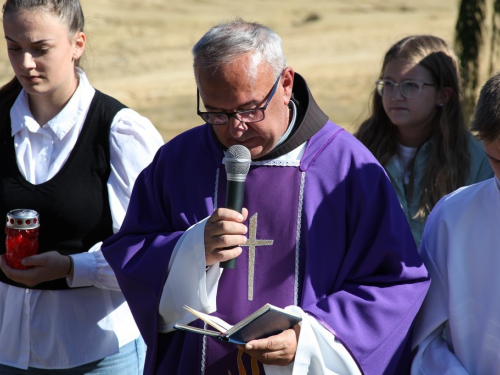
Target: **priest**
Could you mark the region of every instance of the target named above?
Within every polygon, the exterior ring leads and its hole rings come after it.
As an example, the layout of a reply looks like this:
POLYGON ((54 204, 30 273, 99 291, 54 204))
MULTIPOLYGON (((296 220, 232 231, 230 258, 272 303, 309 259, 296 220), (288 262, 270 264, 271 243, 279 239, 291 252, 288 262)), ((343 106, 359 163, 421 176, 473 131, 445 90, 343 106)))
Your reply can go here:
POLYGON ((114 270, 147 345, 146 374, 357 374, 402 373, 409 370, 411 325, 429 286, 429 278, 415 247, 410 230, 387 176, 371 154, 354 137, 330 121, 315 102, 304 79, 286 64, 280 37, 267 27, 238 19, 211 28, 193 48, 194 70, 197 87, 198 113, 205 123, 178 136, 166 144, 137 180, 125 220, 120 231, 103 245, 103 253, 114 270), (239 345, 229 344, 214 338, 173 329, 175 322, 204 327, 184 306, 219 317, 233 325, 267 303, 286 309, 303 316, 300 324, 273 336, 239 345), (234 145, 244 145, 250 152, 252 161, 245 184, 242 214, 224 207, 227 181, 224 165, 226 149, 234 145), (221 263, 237 257, 236 269, 221 269, 221 263))

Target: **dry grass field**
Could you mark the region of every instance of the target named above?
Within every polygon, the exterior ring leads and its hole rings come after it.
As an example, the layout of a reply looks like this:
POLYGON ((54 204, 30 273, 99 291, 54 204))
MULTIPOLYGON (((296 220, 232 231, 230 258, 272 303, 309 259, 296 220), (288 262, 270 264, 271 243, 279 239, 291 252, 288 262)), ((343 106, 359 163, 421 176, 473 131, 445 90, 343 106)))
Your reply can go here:
MULTIPOLYGON (((196 114, 196 92, 191 63, 191 48, 207 29, 218 22, 240 16, 246 20, 260 22, 270 27, 282 37, 288 64, 305 77, 316 100, 333 121, 351 131, 355 130, 358 124, 366 115, 369 98, 378 75, 383 56, 388 47, 404 36, 420 33, 431 33, 452 41, 458 6, 458 0, 423 0, 410 2, 402 0, 252 0, 248 1, 234 0, 81 0, 86 17, 86 30, 89 41, 84 66, 94 87, 113 96, 150 119, 159 130, 166 142, 184 130, 202 123, 196 114)), ((5 40, 0 38, 0 83, 6 83, 13 75, 6 53, 5 40)))

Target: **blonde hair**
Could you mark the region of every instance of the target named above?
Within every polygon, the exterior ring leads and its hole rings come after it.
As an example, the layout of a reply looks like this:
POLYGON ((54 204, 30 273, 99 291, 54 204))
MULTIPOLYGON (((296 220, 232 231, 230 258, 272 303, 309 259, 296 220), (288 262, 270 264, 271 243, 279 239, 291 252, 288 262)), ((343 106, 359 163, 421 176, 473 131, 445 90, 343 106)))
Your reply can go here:
MULTIPOLYGON (((448 87, 452 89, 452 94, 448 101, 438 108, 436 115, 431 124, 427 141, 429 150, 424 172, 423 189, 420 193, 419 208, 416 217, 426 217, 440 198, 464 185, 470 168, 470 157, 468 149, 467 135, 468 131, 465 127, 461 99, 458 70, 456 57, 447 43, 441 38, 430 35, 417 35, 404 38, 392 46, 385 56, 380 74, 381 79, 387 64, 392 61, 402 59, 420 65, 429 72, 438 90, 448 87)), ((372 152, 382 165, 386 165, 397 152, 398 139, 396 126, 392 124, 383 107, 382 98, 374 90, 372 94, 371 116, 361 124, 356 134, 357 138, 372 152)), ((414 159, 409 165, 411 175, 409 190, 410 196, 415 193, 413 183, 413 175, 414 159)))

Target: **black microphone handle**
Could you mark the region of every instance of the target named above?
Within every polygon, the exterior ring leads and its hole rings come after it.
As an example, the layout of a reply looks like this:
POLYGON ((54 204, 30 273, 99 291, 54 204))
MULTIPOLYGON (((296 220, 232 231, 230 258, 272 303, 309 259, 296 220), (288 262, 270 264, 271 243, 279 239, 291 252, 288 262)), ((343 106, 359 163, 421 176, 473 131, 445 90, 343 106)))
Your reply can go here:
MULTIPOLYGON (((227 180, 226 201, 226 208, 234 210, 240 213, 242 212, 243 201, 244 191, 244 181, 237 181, 227 180)), ((220 265, 221 268, 232 269, 236 269, 236 265, 237 257, 229 260, 221 262, 220 265)), ((236 247, 236 246, 224 248, 229 249, 236 247)))

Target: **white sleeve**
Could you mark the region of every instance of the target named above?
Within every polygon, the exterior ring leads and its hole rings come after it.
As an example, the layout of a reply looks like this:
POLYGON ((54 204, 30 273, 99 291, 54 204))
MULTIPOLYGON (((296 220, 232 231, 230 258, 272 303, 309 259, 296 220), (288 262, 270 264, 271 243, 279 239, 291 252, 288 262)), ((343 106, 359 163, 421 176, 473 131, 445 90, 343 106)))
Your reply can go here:
POLYGON ((169 263, 169 271, 160 300, 159 311, 161 323, 159 328, 162 333, 172 331, 175 323, 189 324, 197 318, 182 307, 186 305, 198 311, 209 314, 217 310, 216 304, 217 290, 222 270, 217 262, 206 270, 204 239, 204 231, 207 218, 189 228, 178 241, 175 247, 169 263))
POLYGON ((294 362, 287 366, 280 366, 264 365, 266 374, 271 375, 313 375, 317 374, 330 375, 338 374, 347 375, 360 375, 361 373, 355 361, 347 350, 333 334, 329 331, 313 317, 304 312, 300 307, 294 306, 290 306, 285 309, 286 310, 302 316, 301 327, 296 355, 294 362))
POLYGON ((154 156, 163 143, 161 136, 150 121, 129 108, 125 108, 118 112, 113 121, 110 132, 110 150, 111 172, 107 183, 109 199, 113 224, 113 232, 116 233, 123 222, 135 181, 139 174, 146 166, 150 164, 154 156))
POLYGON ((437 329, 420 343, 417 351, 413 359, 411 370, 411 375, 429 375, 433 374, 446 375, 467 375, 468 373, 454 354, 449 350, 448 343, 443 337, 444 329, 444 325, 437 329))
POLYGON ((414 323, 413 342, 413 348, 417 350, 412 362, 411 375, 450 374, 456 375, 467 374, 467 372, 451 349, 449 344, 445 337, 446 327, 449 318, 448 307, 448 297, 447 278, 443 276, 439 266, 431 253, 437 251, 444 252, 448 251, 446 236, 439 232, 440 225, 432 221, 434 217, 428 219, 419 251, 431 278, 431 284, 426 296, 414 323))
MULTIPOLYGON (((152 160, 158 149, 164 144, 161 136, 150 121, 128 107, 119 111, 115 116, 111 125, 109 138, 111 172, 107 184, 108 193, 114 233, 118 231, 124 219, 129 202, 134 183, 139 174, 152 160)), ((100 249, 102 243, 97 243, 88 252, 72 255, 74 262, 74 275, 72 279, 66 278, 70 287, 94 286, 105 289, 120 290, 115 275, 103 256, 100 249)))
MULTIPOLYGON (((213 264, 206 272, 206 266, 204 246, 204 230, 207 218, 189 228, 177 242, 169 264, 169 273, 161 297, 159 308, 159 313, 162 320, 159 330, 164 333, 172 330, 175 323, 188 324, 197 318, 183 308, 185 304, 197 310, 209 314, 217 310, 216 301, 218 284, 223 271, 218 264, 213 264)), ((325 328, 313 317, 307 314, 300 308, 296 306, 290 306, 285 309, 302 316, 301 328, 295 361, 287 367, 277 366, 265 366, 266 374, 275 375, 333 374, 361 374, 355 362, 349 352, 335 337, 332 333, 325 328)))

